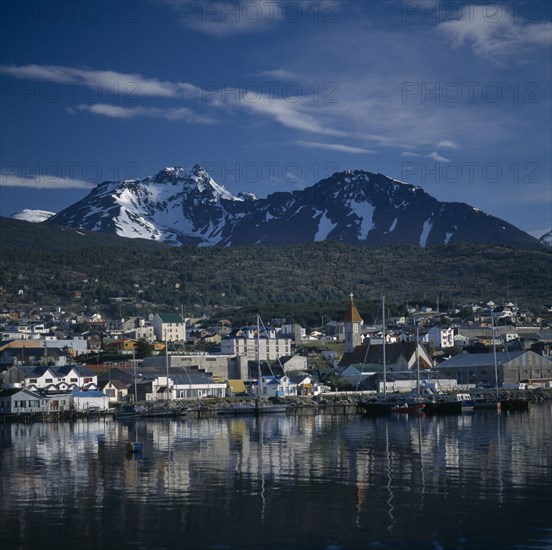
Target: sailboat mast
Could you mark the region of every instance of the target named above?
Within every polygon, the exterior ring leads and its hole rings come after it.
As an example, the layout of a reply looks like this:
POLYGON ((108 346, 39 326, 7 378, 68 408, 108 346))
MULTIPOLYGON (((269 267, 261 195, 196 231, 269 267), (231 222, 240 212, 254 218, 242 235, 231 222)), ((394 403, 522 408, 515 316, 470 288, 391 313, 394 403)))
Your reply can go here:
POLYGON ((133 347, 133 366, 134 386, 134 401, 136 404, 137 400, 137 389, 136 370, 135 351, 133 347))
POLYGON ((416 345, 415 349, 416 355, 416 393, 419 398, 420 392, 420 375, 419 352, 419 348, 418 350, 419 342, 419 328, 418 323, 416 317, 414 317, 415 328, 416 340, 416 345))
POLYGON ((496 343, 495 330, 494 319, 491 312, 492 333, 493 343, 493 353, 494 365, 495 383, 496 397, 498 402, 499 393, 498 386, 498 369, 497 364, 496 343))
POLYGON ((258 385, 258 397, 260 401, 262 394, 262 377, 260 353, 260 318, 258 313, 256 317, 257 323, 257 363, 258 385))
POLYGON ((387 376, 386 367, 386 331, 385 308, 385 296, 382 292, 382 340, 383 346, 382 350, 383 354, 382 353, 383 367, 383 379, 384 397, 386 397, 387 376))
POLYGON ((169 371, 168 350, 168 342, 169 341, 165 340, 165 356, 166 376, 166 383, 167 399, 170 403, 170 398, 169 379, 169 371))

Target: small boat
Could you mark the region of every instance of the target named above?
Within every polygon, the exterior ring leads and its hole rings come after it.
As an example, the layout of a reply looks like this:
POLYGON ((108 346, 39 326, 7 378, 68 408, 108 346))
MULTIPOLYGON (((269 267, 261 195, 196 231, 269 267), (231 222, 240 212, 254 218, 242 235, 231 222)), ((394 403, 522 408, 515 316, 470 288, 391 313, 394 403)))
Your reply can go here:
POLYGON ((404 413, 409 414, 418 413, 423 413, 425 408, 425 403, 411 403, 405 402, 407 403, 398 404, 390 407, 390 413, 404 413))

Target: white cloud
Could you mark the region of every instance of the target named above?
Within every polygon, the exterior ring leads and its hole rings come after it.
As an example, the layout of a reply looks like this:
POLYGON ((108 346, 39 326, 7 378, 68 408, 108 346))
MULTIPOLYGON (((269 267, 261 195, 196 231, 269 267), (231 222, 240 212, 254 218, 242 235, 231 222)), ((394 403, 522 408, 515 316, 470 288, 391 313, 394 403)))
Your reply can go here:
POLYGON ((148 78, 136 73, 121 73, 116 71, 81 69, 73 67, 50 65, 31 65, 18 66, 4 65, 0 67, 0 72, 17 78, 39 80, 62 84, 75 84, 101 91, 103 95, 113 97, 117 95, 129 101, 137 97, 157 97, 195 99, 202 97, 202 90, 198 87, 185 82, 177 82, 161 81, 157 79, 148 78))
POLYGON ((451 162, 451 160, 441 155, 436 151, 434 151, 429 154, 425 156, 432 159, 438 162, 447 163, 451 162))
POLYGON ((208 125, 218 123, 215 119, 199 115, 187 107, 171 108, 141 107, 125 107, 107 104, 82 104, 77 107, 78 110, 111 118, 122 119, 132 119, 140 117, 158 118, 162 118, 169 121, 183 121, 189 123, 204 124, 208 125))
POLYGON ((297 80, 299 76, 290 71, 283 69, 274 69, 272 70, 268 70, 257 73, 256 77, 265 78, 271 78, 279 80, 297 80))
POLYGON ((318 134, 343 137, 348 135, 344 132, 333 129, 322 123, 322 114, 320 111, 316 112, 314 108, 306 105, 304 100, 309 98, 297 98, 297 102, 289 100, 271 98, 267 96, 262 96, 257 101, 245 102, 241 102, 237 105, 248 109, 252 112, 267 116, 275 120, 286 127, 318 134))
POLYGON ((334 143, 329 143, 306 141, 298 140, 297 143, 302 146, 308 148, 323 149, 347 153, 356 154, 371 154, 375 153, 375 151, 368 149, 340 144, 334 143))
POLYGON ((458 150, 459 149, 459 145, 454 142, 450 140, 443 140, 438 143, 437 142, 437 147, 443 148, 446 149, 458 150))
POLYGON ((46 175, 46 174, 29 176, 23 175, 19 176, 10 174, 2 174, 0 177, 0 186, 11 187, 16 187, 34 189, 91 189, 96 186, 89 182, 72 178, 68 178, 46 175))
POLYGON ((459 19, 444 22, 437 25, 436 29, 450 39, 454 48, 459 48, 465 45, 470 46, 475 54, 481 58, 502 66, 511 58, 525 56, 536 49, 549 48, 552 43, 552 22, 528 22, 512 15, 505 7, 497 4, 463 6, 459 19))

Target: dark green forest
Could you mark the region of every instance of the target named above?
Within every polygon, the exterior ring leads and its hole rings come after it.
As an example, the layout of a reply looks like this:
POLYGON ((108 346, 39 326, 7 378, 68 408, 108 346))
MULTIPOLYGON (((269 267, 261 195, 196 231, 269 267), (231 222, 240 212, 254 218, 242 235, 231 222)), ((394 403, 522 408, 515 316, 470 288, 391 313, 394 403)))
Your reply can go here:
POLYGON ((98 233, 89 233, 52 225, 39 225, 0 217, 0 302, 3 306, 72 305, 81 309, 116 308, 127 315, 157 308, 179 311, 191 316, 200 309, 216 309, 222 315, 233 308, 259 308, 264 305, 271 315, 299 319, 308 316, 331 315, 354 292, 356 301, 375 315, 382 291, 398 313, 404 304, 451 305, 464 301, 513 300, 522 307, 537 308, 552 301, 552 251, 544 248, 523 249, 497 245, 464 244, 424 248, 407 245, 376 248, 332 242, 281 246, 251 246, 228 248, 188 246, 177 248, 143 240, 134 240, 98 233))

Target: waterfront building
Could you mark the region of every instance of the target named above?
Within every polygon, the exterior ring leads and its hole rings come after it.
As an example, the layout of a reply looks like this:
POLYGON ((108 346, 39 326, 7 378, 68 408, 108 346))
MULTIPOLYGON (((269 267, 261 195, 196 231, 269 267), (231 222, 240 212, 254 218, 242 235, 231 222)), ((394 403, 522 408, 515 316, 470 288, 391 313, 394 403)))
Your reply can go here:
MULTIPOLYGON (((544 381, 552 379, 552 360, 532 351, 519 350, 507 352, 496 352, 496 369, 498 377, 498 386, 516 384, 528 382, 537 383, 539 379, 544 381)), ((463 384, 496 386, 495 369, 495 355, 492 351, 488 353, 463 354, 457 355, 437 365, 435 370, 447 377, 456 379, 459 384, 463 384)))

